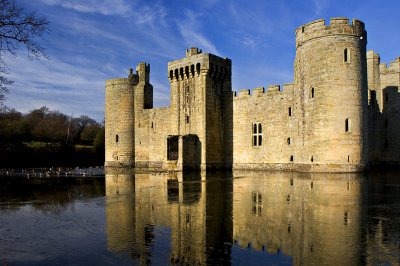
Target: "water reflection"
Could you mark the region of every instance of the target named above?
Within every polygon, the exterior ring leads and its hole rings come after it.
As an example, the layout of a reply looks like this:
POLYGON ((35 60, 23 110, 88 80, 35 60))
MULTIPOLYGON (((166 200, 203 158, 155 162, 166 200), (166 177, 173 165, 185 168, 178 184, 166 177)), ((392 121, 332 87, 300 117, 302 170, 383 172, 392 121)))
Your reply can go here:
POLYGON ((237 173, 237 176, 244 176, 248 178, 238 178, 234 180, 233 207, 233 236, 235 243, 242 247, 250 247, 260 251, 265 250, 269 253, 280 253, 291 256, 295 265, 330 264, 358 265, 360 256, 359 241, 361 236, 360 227, 362 217, 361 209, 365 187, 363 180, 356 175, 348 174, 344 175, 308 174, 278 173, 270 174, 269 173, 237 173))
POLYGON ((29 178, 25 176, 0 176, 0 212, 6 212, 15 211, 26 205, 32 206, 34 209, 55 214, 61 213, 69 204, 75 200, 79 200, 90 199, 95 197, 104 196, 105 185, 101 177, 63 177, 41 178, 37 177, 33 178, 29 178))
POLYGON ((272 172, 243 172, 205 174, 159 173, 134 174, 116 169, 107 171, 105 180, 99 177, 56 177, 52 178, 0 177, 0 259, 13 264, 47 265, 62 264, 135 264, 150 265, 237 264, 241 265, 280 264, 310 265, 331 264, 355 265, 370 264, 398 265, 400 256, 400 180, 398 172, 363 175, 353 174, 307 174, 272 172))
POLYGON ((354 265, 380 262, 399 263, 400 217, 399 181, 393 181, 392 177, 385 180, 380 177, 368 179, 358 174, 315 174, 250 172, 236 171, 231 174, 204 174, 190 175, 179 173, 150 173, 133 175, 129 172, 117 172, 109 171, 106 175, 106 190, 107 194, 106 219, 108 249, 116 253, 129 255, 134 262, 148 264, 202 264, 269 263, 292 263, 296 265, 309 265, 332 264, 354 265), (383 208, 378 204, 391 205, 392 209, 383 208))
MULTIPOLYGON (((106 174, 107 207, 106 212, 108 248, 112 251, 120 253, 127 252, 136 262, 150 264, 154 258, 164 259, 163 264, 169 263, 174 264, 205 264, 209 261, 214 264, 219 261, 229 261, 230 247, 232 236, 232 215, 231 211, 232 179, 201 182, 204 177, 201 173, 182 176, 182 173, 165 174, 157 173, 138 174, 134 175, 128 172, 116 172, 106 174), (155 255, 150 252, 157 236, 155 228, 169 228, 164 236, 170 243, 165 243, 170 249, 163 254, 155 255)), ((220 178, 219 174, 214 178, 220 178)))

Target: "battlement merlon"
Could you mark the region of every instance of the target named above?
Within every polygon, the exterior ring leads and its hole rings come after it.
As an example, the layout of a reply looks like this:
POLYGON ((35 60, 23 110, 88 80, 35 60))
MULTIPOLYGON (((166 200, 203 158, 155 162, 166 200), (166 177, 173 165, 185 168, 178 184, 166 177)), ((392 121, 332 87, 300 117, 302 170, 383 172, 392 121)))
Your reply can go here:
POLYGON ((296 40, 296 47, 303 45, 306 42, 318 38, 326 36, 342 35, 353 36, 358 38, 361 40, 367 41, 367 33, 365 29, 365 25, 362 21, 357 19, 353 19, 351 25, 348 18, 340 17, 335 18, 330 18, 330 25, 326 25, 324 19, 319 19, 303 25, 299 27, 295 30, 296 40))
POLYGON ((285 83, 287 84, 283 84, 283 88, 281 91, 281 85, 269 85, 265 91, 265 87, 257 87, 250 90, 251 89, 244 89, 237 91, 239 92, 233 91, 232 94, 234 98, 238 97, 253 96, 257 97, 266 95, 264 96, 268 97, 270 95, 275 95, 276 93, 280 93, 284 95, 292 93, 294 88, 294 84, 292 83, 285 83))
POLYGON ((368 50, 367 53, 367 60, 378 60, 379 63, 380 61, 380 55, 378 53, 374 53, 376 52, 372 50, 368 50))
POLYGON ((229 58, 222 58, 218 56, 208 53, 203 53, 199 48, 191 48, 186 50, 186 57, 178 60, 173 61, 168 63, 168 75, 170 82, 182 80, 193 77, 198 77, 201 73, 226 80, 231 80, 231 71, 232 63, 229 58))

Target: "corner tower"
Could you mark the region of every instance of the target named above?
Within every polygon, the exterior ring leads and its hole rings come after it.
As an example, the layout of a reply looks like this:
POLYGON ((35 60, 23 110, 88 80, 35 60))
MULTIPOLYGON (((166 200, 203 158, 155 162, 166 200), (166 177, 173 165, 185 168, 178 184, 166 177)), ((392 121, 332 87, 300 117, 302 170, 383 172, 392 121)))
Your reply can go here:
POLYGON ((354 19, 350 25, 348 18, 332 18, 329 25, 325 25, 325 20, 317 20, 304 25, 296 29, 296 56, 294 64, 295 114, 297 118, 298 128, 294 162, 311 169, 325 171, 353 171, 362 170, 367 162, 367 106, 368 102, 366 51, 367 36, 364 23, 359 20, 354 19))
POLYGON ((134 74, 131 68, 127 78, 119 78, 111 79, 106 81, 105 109, 105 166, 125 166, 134 167, 141 163, 141 160, 148 159, 148 151, 144 150, 139 147, 135 148, 135 144, 140 136, 143 138, 142 142, 146 141, 147 131, 140 126, 141 121, 144 123, 148 122, 144 117, 143 113, 145 109, 151 109, 153 102, 153 88, 149 81, 150 65, 145 63, 139 63, 134 74))

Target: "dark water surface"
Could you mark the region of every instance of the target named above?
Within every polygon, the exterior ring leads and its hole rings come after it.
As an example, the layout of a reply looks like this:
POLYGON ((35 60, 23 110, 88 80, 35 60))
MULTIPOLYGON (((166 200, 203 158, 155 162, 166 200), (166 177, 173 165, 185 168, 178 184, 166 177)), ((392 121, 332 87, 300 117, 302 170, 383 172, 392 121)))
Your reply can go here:
POLYGON ((90 177, 64 176, 52 177, 0 176, 0 265, 140 265, 205 265, 365 265, 400 265, 400 172, 360 174, 308 174, 273 172, 242 172, 206 174, 158 173, 134 174, 118 170, 108 170, 105 177, 90 177))

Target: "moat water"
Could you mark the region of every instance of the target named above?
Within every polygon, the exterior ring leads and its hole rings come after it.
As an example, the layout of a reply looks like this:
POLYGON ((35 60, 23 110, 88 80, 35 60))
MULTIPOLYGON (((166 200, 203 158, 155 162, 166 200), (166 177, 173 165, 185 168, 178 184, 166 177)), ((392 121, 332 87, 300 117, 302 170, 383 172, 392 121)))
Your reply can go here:
POLYGON ((367 174, 309 174, 270 172, 242 172, 205 174, 157 173, 132 174, 128 172, 107 170, 106 176, 59 175, 53 176, 28 176, 23 174, 15 176, 0 176, 0 265, 206 265, 367 265, 400 265, 400 172, 371 173, 367 174))

